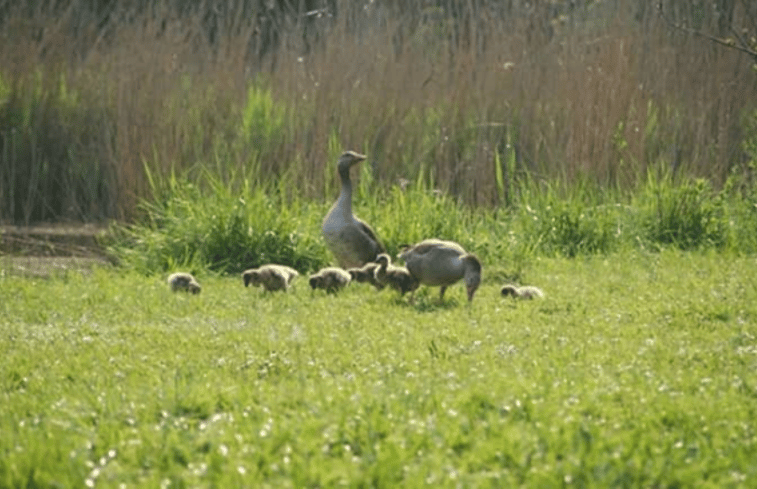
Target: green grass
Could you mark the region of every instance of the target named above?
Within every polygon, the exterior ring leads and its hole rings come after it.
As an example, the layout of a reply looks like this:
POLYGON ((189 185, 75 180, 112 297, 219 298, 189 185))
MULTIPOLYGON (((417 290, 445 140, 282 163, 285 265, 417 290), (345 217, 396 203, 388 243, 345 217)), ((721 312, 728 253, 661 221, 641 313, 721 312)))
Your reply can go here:
MULTIPOLYGON (((431 237, 454 240, 486 261, 509 263, 503 275, 518 279, 528 261, 538 256, 569 257, 671 248, 752 254, 757 252, 757 217, 754 186, 749 180, 734 174, 721 190, 715 190, 706 180, 676 179, 663 170, 631 192, 598 186, 587 178, 575 187, 560 181, 546 182, 530 180, 512 186, 514 196, 510 206, 492 210, 470 206, 422 181, 383 189, 374 179, 368 164, 353 172, 353 211, 373 227, 392 257, 403 245, 431 237)), ((141 202, 142 217, 132 224, 115 223, 108 247, 121 264, 147 275, 183 268, 194 272, 205 269, 224 274, 237 274, 247 268, 273 262, 289 265, 303 272, 312 272, 330 263, 332 258, 320 237, 323 217, 339 193, 336 187, 325 201, 313 201, 289 194, 289 179, 253 184, 251 175, 231 174, 226 181, 205 167, 167 178, 148 173, 155 200, 141 202)), ((325 173, 335 174, 333 165, 325 173)))
POLYGON ((75 273, 45 281, 0 275, 0 487, 676 487, 749 487, 757 477, 757 434, 753 424, 757 410, 757 270, 753 257, 667 250, 657 254, 634 251, 570 259, 534 257, 526 265, 526 280, 545 289, 545 300, 518 303, 500 298, 498 277, 510 264, 485 260, 485 280, 472 305, 468 307, 461 284, 449 289, 445 304, 436 304, 437 290, 421 291, 414 306, 397 299, 396 293, 355 285, 336 296, 311 292, 302 276, 289 294, 265 294, 259 289, 245 289, 239 278, 200 273, 201 295, 171 294, 162 278, 105 268, 85 277, 75 273))

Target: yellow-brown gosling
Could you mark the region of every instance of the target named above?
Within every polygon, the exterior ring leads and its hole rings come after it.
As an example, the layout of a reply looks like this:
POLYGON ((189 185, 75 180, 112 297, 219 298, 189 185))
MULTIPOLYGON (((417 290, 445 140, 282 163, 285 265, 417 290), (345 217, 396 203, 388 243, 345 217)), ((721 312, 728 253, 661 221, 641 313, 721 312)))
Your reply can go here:
POLYGON ((328 267, 322 269, 317 273, 310 276, 309 283, 312 289, 322 289, 329 293, 335 293, 349 284, 351 280, 350 274, 341 268, 333 267, 328 267))
POLYGON ((360 267, 370 262, 374 262, 378 254, 385 252, 384 247, 371 227, 353 214, 352 207, 352 185, 350 177, 350 167, 364 160, 367 156, 351 151, 347 151, 340 156, 337 167, 341 182, 341 191, 337 201, 333 205, 323 220, 322 232, 327 245, 341 268, 346 269, 360 267))
POLYGON ((436 239, 427 239, 405 249, 399 254, 400 258, 405 260, 405 264, 410 273, 422 284, 429 286, 440 286, 440 301, 442 300, 447 287, 462 279, 466 287, 468 302, 472 301, 475 293, 481 282, 482 266, 478 258, 474 255, 469 253, 458 243, 436 239))
POLYGON ((408 292, 413 292, 418 288, 419 284, 418 280, 412 275, 406 267, 396 266, 392 264, 389 255, 382 253, 377 258, 378 266, 375 271, 375 280, 381 284, 388 285, 393 289, 399 291, 401 296, 408 292))
POLYGON ((506 296, 512 296, 517 299, 536 299, 545 297, 543 291, 537 287, 533 286, 522 286, 520 287, 508 284, 502 287, 501 291, 501 295, 506 296))
POLYGON ((172 274, 168 277, 167 281, 173 292, 184 291, 190 292, 193 294, 199 294, 201 290, 201 286, 190 273, 182 272, 177 272, 172 274))
POLYGON ((369 283, 374 286, 378 290, 382 290, 385 285, 377 281, 375 275, 375 271, 379 265, 375 262, 371 262, 361 267, 353 267, 346 270, 350 274, 352 282, 363 283, 369 283))
POLYGON ((242 275, 245 287, 251 285, 256 286, 260 285, 267 291, 271 292, 280 290, 287 291, 292 282, 300 274, 294 269, 285 265, 267 264, 258 268, 245 270, 242 275))

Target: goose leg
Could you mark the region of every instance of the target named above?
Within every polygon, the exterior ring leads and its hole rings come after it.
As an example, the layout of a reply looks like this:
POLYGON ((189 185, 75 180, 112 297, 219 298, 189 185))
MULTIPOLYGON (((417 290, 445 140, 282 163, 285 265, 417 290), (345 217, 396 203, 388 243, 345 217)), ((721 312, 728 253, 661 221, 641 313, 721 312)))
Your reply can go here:
POLYGON ((415 294, 415 290, 412 290, 408 300, 408 303, 412 305, 413 304, 415 303, 414 294, 415 294))
POLYGON ((441 286, 440 289, 440 295, 439 299, 441 303, 443 301, 443 297, 447 287, 445 286, 441 286))

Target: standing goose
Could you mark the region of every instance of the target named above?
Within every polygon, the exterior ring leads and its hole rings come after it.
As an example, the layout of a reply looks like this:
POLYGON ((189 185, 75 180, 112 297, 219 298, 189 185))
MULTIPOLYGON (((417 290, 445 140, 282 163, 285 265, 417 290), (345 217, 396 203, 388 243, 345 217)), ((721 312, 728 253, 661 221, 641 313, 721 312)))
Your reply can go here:
POLYGON ((466 286, 468 301, 471 302, 475 293, 481 282, 482 266, 478 258, 474 255, 469 253, 456 242, 435 239, 428 239, 404 249, 399 255, 405 262, 407 269, 420 283, 429 286, 440 286, 440 301, 442 300, 447 287, 463 279, 466 286))
POLYGON ((340 267, 344 269, 361 267, 367 263, 375 261, 377 255, 386 251, 372 229, 364 222, 355 216, 352 211, 352 185, 349 172, 352 166, 364 160, 365 156, 352 151, 347 151, 339 158, 337 166, 341 182, 341 191, 338 198, 324 219, 322 227, 322 231, 327 245, 335 257, 340 267))

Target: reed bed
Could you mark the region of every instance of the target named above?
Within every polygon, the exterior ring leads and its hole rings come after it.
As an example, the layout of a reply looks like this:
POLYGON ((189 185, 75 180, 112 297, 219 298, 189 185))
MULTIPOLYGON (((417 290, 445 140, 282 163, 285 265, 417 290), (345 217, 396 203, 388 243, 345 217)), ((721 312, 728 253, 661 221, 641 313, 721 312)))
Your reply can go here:
MULTIPOLYGON (((114 6, 76 1, 48 4, 29 0, 0 8, 0 220, 21 223, 49 220, 132 220, 139 215, 139 201, 154 198, 147 174, 188 178, 210 169, 231 188, 285 181, 285 192, 310 199, 331 199, 336 185, 332 162, 347 147, 368 153, 371 178, 386 189, 403 179, 423 181, 470 205, 494 208, 525 203, 513 190, 526 179, 568 188, 587 178, 599 187, 631 192, 661 168, 677 179, 706 178, 718 190, 733 173, 749 177, 757 87, 751 56, 668 25, 650 5, 618 1, 521 3, 463 2, 275 2, 200 3, 192 5, 164 2, 114 6)), ((671 18, 718 36, 722 13, 666 2, 671 18)), ((753 33, 754 7, 747 2, 719 2, 730 7, 730 25, 748 40, 753 33)))

